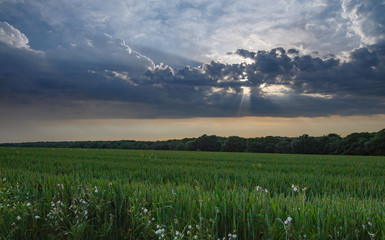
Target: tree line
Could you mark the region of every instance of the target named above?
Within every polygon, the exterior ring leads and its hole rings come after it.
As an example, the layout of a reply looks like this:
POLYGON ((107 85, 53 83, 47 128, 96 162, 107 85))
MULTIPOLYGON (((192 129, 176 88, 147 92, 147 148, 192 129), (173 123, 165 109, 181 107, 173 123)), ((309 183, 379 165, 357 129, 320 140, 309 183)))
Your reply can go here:
POLYGON ((131 140, 109 141, 72 141, 50 142, 5 143, 0 145, 4 147, 41 147, 64 148, 88 148, 111 149, 165 150, 196 151, 250 152, 259 153, 282 153, 305 154, 355 155, 385 155, 385 129, 372 133, 365 132, 359 133, 353 133, 345 137, 335 134, 330 134, 319 137, 315 137, 305 134, 298 137, 277 137, 273 136, 249 138, 245 138, 236 136, 224 137, 213 135, 203 135, 197 138, 186 138, 178 140, 152 141, 139 141, 131 140))

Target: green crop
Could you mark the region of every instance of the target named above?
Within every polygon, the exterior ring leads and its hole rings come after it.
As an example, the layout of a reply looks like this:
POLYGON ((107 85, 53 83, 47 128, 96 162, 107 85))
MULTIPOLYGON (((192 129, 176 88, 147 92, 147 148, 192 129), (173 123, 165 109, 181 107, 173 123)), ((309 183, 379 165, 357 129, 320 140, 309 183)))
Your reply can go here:
POLYGON ((11 148, 0 148, 0 239, 385 239, 385 157, 303 155, 158 151, 120 150, 11 148))

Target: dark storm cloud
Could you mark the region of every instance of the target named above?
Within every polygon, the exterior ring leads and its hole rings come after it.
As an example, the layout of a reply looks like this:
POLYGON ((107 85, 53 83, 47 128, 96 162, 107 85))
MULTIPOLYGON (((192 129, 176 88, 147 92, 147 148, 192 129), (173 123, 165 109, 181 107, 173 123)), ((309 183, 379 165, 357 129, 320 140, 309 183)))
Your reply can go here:
POLYGON ((374 114, 384 113, 385 105, 385 44, 378 43, 355 49, 348 54, 346 59, 339 59, 332 55, 324 58, 306 54, 296 49, 275 48, 268 51, 251 51, 240 49, 233 53, 251 61, 253 63, 227 64, 214 61, 195 67, 185 67, 179 70, 166 65, 155 65, 151 59, 132 49, 122 40, 103 34, 92 35, 75 45, 42 51, 34 51, 28 44, 28 38, 17 29, 3 22, 0 27, 7 30, 0 35, 0 102, 2 115, 12 112, 25 111, 36 117, 99 118, 117 118, 121 117, 142 118, 157 118, 164 117, 175 118, 198 117, 249 116, 320 116, 337 115, 374 114))

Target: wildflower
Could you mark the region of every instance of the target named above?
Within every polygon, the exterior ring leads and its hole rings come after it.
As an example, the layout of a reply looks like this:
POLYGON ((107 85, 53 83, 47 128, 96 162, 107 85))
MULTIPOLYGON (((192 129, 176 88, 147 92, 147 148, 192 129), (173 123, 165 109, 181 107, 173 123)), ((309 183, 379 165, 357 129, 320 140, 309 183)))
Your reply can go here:
POLYGON ((179 235, 179 231, 176 231, 176 235, 178 236, 179 235))
POLYGON ((4 182, 8 179, 5 178, 3 178, 3 182, 4 182))
POLYGON ((228 237, 230 237, 231 239, 232 235, 231 232, 230 234, 229 232, 228 237))
POLYGON ((372 226, 372 223, 370 222, 367 223, 369 224, 367 225, 372 226))
POLYGON ((187 235, 191 234, 190 233, 190 231, 187 231, 187 235))
POLYGON ((258 185, 256 188, 257 191, 260 191, 261 189, 260 185, 259 187, 258 185))
POLYGON ((194 239, 198 239, 198 236, 196 235, 195 234, 194 239))
POLYGON ((25 205, 27 206, 31 206, 31 203, 29 202, 25 205))
POLYGON ((234 238, 237 238, 237 236, 238 235, 234 234, 233 233, 232 238, 236 239, 234 238))
POLYGON ((288 217, 287 218, 284 222, 285 225, 289 224, 292 220, 292 218, 290 216, 288 217))
POLYGON ((191 225, 188 225, 188 229, 191 229, 192 228, 191 225))
POLYGON ((161 234, 166 230, 163 229, 159 229, 156 231, 155 232, 156 235, 161 234))
POLYGON ((21 218, 22 217, 18 216, 15 218, 19 221, 21 218))
POLYGON ((143 210, 144 213, 147 213, 148 211, 145 207, 143 210))
POLYGON ((40 216, 35 216, 35 219, 40 219, 40 216))
POLYGON ((96 186, 95 187, 95 193, 98 193, 98 190, 96 186))
POLYGON ((268 193, 268 190, 267 189, 263 190, 266 192, 264 193, 268 193))

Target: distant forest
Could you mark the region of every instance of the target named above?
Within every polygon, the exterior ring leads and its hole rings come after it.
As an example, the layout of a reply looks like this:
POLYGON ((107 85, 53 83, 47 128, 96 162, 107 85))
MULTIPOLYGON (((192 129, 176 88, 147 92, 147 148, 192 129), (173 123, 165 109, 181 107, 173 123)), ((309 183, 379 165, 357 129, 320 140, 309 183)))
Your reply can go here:
POLYGON ((282 153, 305 154, 355 155, 385 155, 385 129, 372 133, 365 132, 359 133, 353 133, 343 138, 337 134, 331 134, 319 137, 313 137, 306 134, 298 137, 276 137, 272 136, 251 138, 244 138, 236 136, 223 137, 212 135, 203 135, 197 138, 186 138, 179 140, 151 141, 119 140, 121 141, 73 141, 51 142, 40 142, 8 143, 0 144, 3 147, 39 147, 62 148, 88 148, 111 149, 130 149, 155 150, 203 151, 242 152, 267 153, 282 153))

